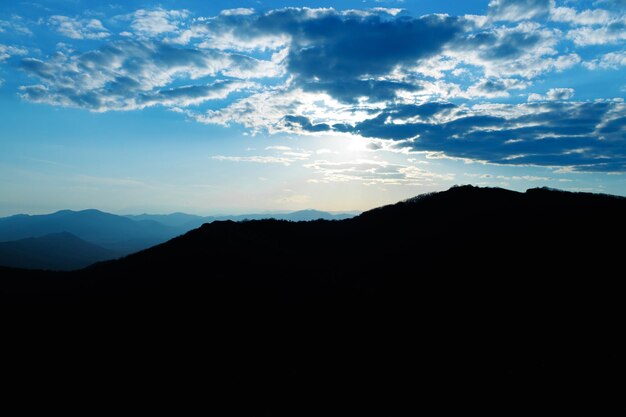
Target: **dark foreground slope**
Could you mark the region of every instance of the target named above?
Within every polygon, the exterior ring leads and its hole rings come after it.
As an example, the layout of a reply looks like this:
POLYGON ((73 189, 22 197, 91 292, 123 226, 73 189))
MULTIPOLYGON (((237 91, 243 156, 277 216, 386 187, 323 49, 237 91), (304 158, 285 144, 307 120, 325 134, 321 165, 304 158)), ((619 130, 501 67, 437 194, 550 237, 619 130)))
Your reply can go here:
POLYGON ((76 273, 49 275, 12 270, 2 270, 2 302, 16 304, 7 317, 28 335, 9 339, 29 341, 18 353, 49 373, 74 371, 83 379, 113 377, 120 388, 133 389, 137 384, 159 394, 146 402, 179 408, 199 401, 209 410, 215 395, 235 394, 230 411, 246 408, 249 415, 360 414, 397 415, 422 411, 426 413, 474 412, 503 415, 570 411, 623 412, 625 359, 622 332, 625 317, 622 252, 620 242, 626 231, 626 199, 537 189, 522 194, 501 189, 457 188, 374 210, 347 221, 295 223, 281 221, 215 222, 166 243, 118 261, 100 264, 76 273))

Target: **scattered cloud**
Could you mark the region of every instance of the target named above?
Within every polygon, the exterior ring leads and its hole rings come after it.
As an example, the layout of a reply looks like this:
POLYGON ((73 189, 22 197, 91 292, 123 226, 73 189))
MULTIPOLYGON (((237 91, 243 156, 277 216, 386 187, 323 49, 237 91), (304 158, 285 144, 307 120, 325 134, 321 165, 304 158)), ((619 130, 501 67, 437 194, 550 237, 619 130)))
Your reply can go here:
POLYGON ((58 15, 54 15, 48 19, 49 25, 55 28, 60 34, 73 39, 103 39, 110 36, 110 32, 105 28, 100 20, 96 19, 81 19, 58 15))
POLYGON ((1 44, 0 45, 0 63, 4 61, 5 61, 13 56, 20 55, 25 55, 29 52, 26 49, 19 47, 1 44))
POLYGON ((612 15, 606 10, 601 9, 587 10, 579 12, 576 9, 568 7, 553 7, 550 12, 550 19, 556 22, 560 22, 569 23, 577 25, 601 25, 610 23, 612 19, 612 15))
POLYGON ((31 58, 23 59, 20 66, 23 71, 39 80, 39 84, 21 87, 21 97, 30 101, 64 106, 85 108, 94 111, 123 110, 135 110, 155 105, 176 106, 186 106, 217 98, 223 98, 232 92, 253 87, 251 82, 243 81, 271 70, 266 62, 249 57, 216 51, 177 48, 163 43, 144 41, 118 41, 91 52, 65 54, 60 52, 47 61, 31 58), (215 81, 183 86, 171 86, 175 81, 184 80, 192 81, 220 75, 241 80, 215 81))
POLYGON ((291 148, 292 147, 279 145, 280 146, 269 146, 265 148, 265 150, 269 150, 286 151, 290 151, 293 149, 291 148))
POLYGON ((176 32, 184 21, 189 17, 189 11, 185 10, 166 10, 161 8, 151 9, 152 10, 140 9, 127 17, 131 19, 131 29, 137 34, 146 37, 154 37, 162 34, 176 32))
POLYGON ((217 155, 212 157, 212 159, 221 161, 238 162, 245 162, 265 164, 282 164, 286 166, 290 165, 295 161, 291 158, 284 157, 266 156, 229 156, 217 155))
POLYGON ((546 101, 569 100, 574 96, 575 90, 571 88, 553 88, 549 89, 546 95, 542 95, 534 93, 528 96, 528 101, 546 101))
POLYGON ((373 160, 360 160, 341 162, 331 162, 323 160, 319 160, 304 166, 313 170, 322 177, 309 180, 309 182, 316 183, 349 182, 358 182, 368 185, 374 185, 378 184, 387 185, 421 185, 435 181, 446 180, 451 180, 455 177, 451 174, 438 174, 410 165, 394 164, 383 161, 373 160))
POLYGON ((31 30, 24 24, 24 20, 21 16, 13 15, 11 21, 0 20, 0 33, 9 33, 19 35, 23 35, 32 36, 33 34, 31 30))
POLYGON ((549 13, 551 5, 551 0, 491 0, 488 6, 489 10, 488 13, 491 18, 495 20, 512 21, 516 21, 534 19, 544 17, 549 13))
POLYGON ((582 27, 571 30, 568 32, 567 37, 573 41, 577 45, 582 46, 597 45, 614 44, 626 40, 626 23, 623 21, 617 21, 605 26, 597 28, 593 27, 582 27))
POLYGON ((511 27, 495 27, 471 33, 451 44, 448 54, 460 62, 473 66, 482 68, 486 77, 500 77, 502 73, 508 76, 518 76, 530 79, 550 71, 561 71, 574 65, 581 60, 576 53, 560 54, 556 47, 559 40, 559 31, 546 28, 535 22, 523 22, 511 27))
MULTIPOLYGON (((114 36, 97 18, 53 15, 47 22, 58 32, 73 39, 99 40, 99 46, 76 50, 59 46, 54 54, 33 53, 18 65, 34 82, 20 87, 20 96, 28 101, 100 111, 131 110, 163 105, 202 123, 243 126, 251 132, 349 136, 365 139, 370 152, 421 152, 432 158, 456 158, 464 161, 511 165, 538 165, 578 171, 626 172, 625 104, 620 100, 573 101, 573 88, 553 88, 542 94, 528 94, 528 87, 541 85, 547 74, 568 70, 583 62, 587 69, 619 69, 625 65, 626 24, 623 10, 606 1, 599 8, 581 9, 576 3, 547 0, 490 0, 486 16, 410 15, 395 9, 343 10, 297 7, 272 10, 230 9, 210 17, 196 16, 186 10, 142 9, 106 22, 121 32, 114 36)), ((426 181, 428 174, 412 167, 360 160, 349 166, 327 161, 311 162, 313 153, 281 146, 266 147, 268 155, 212 157, 222 161, 289 165, 303 160, 325 180, 372 181, 382 183, 414 183, 426 181)), ((0 62, 28 52, 20 47, 0 45, 0 62)), ((0 32, 9 29, 0 21, 0 32)), ((332 151, 320 149, 318 156, 332 151)))
POLYGON ((599 68, 602 69, 617 69, 626 66, 626 51, 622 51, 614 52, 610 52, 603 55, 599 58, 593 60, 584 64, 586 67, 592 70, 599 68))

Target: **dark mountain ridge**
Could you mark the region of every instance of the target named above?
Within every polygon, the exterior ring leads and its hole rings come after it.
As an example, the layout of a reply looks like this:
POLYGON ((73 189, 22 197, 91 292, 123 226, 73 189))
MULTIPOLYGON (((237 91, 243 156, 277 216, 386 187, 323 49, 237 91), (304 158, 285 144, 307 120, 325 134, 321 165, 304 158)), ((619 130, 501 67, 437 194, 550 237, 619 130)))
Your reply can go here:
POLYGON ((100 256, 94 256, 93 250, 77 250, 75 246, 61 244, 47 254, 32 240, 18 244, 13 242, 28 239, 37 238, 60 233, 69 233, 89 244, 111 251, 108 260, 139 251, 164 242, 176 236, 183 234, 204 224, 219 220, 230 220, 239 221, 257 219, 277 218, 293 221, 312 220, 319 219, 338 220, 352 217, 352 214, 335 214, 314 210, 307 210, 289 213, 273 214, 255 214, 232 216, 203 217, 180 213, 174 213, 167 215, 155 215, 119 216, 93 209, 78 211, 64 210, 44 215, 16 215, 0 219, 0 242, 6 242, 5 249, 10 252, 9 247, 20 247, 21 253, 28 252, 27 243, 34 245, 31 252, 37 256, 19 256, 20 261, 3 262, 2 259, 9 259, 11 255, 3 257, 0 253, 0 265, 47 269, 66 269, 70 266, 78 268, 86 266, 98 260, 108 259, 100 256), (58 259, 73 260, 70 262, 59 262, 58 259), (61 252, 65 246, 67 253, 61 252), (84 255, 82 259, 78 259, 80 254, 84 255), (33 263, 27 263, 30 258, 33 263))
MULTIPOLYGON (((342 414, 401 414, 408 409, 454 412, 476 409, 486 414, 526 415, 534 410, 563 411, 623 412, 624 343, 620 334, 626 314, 621 245, 617 244, 626 233, 626 198, 540 189, 521 192, 463 186, 368 211, 354 218, 340 221, 289 222, 277 220, 212 222, 162 244, 119 260, 97 264, 81 271, 58 274, 2 269, 2 303, 24 303, 26 311, 69 311, 71 333, 84 338, 86 329, 92 329, 99 348, 109 353, 100 371, 115 372, 120 366, 140 366, 149 387, 161 378, 189 382, 185 369, 214 377, 219 385, 244 395, 250 402, 232 404, 253 414, 318 414, 330 409, 342 414), (138 355, 111 354, 119 343, 135 346, 138 355)), ((184 382, 176 390, 199 389, 184 382)))

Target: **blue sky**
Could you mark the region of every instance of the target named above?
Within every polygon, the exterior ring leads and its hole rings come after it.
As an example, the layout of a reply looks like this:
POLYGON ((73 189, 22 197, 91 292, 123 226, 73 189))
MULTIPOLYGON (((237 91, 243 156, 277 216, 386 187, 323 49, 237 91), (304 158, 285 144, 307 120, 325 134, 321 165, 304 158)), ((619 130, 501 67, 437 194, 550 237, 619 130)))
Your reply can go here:
POLYGON ((60 209, 97 208, 117 213, 182 211, 203 214, 315 208, 334 211, 366 209, 423 193, 468 183, 521 190, 538 186, 626 195, 626 2, 622 0, 320 1, 101 1, 58 0, 33 2, 16 1, 0 3, 0 215, 49 212, 60 209))

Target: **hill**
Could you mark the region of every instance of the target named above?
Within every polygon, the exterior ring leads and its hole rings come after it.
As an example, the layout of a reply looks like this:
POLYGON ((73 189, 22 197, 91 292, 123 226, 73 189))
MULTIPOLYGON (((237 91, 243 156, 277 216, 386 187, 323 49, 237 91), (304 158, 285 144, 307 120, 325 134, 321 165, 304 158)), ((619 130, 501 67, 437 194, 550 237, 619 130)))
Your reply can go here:
MULTIPOLYGON (((226 391, 247 401, 230 403, 234 410, 263 415, 320 415, 330 410, 340 414, 401 414, 416 407, 436 413, 455 413, 478 409, 485 414, 526 415, 535 411, 612 413, 623 412, 624 343, 620 330, 625 318, 621 247, 615 244, 626 231, 626 198, 534 188, 523 193, 505 190, 463 186, 379 208, 344 221, 293 222, 273 220, 239 222, 215 221, 160 245, 116 261, 102 263, 67 275, 2 269, 2 303, 22 303, 27 311, 71 311, 66 338, 89 335, 105 358, 89 372, 119 373, 131 367, 141 373, 144 385, 157 389, 163 378, 179 383, 171 390, 198 392, 189 374, 207 375, 226 391)), ((59 325, 45 327, 57 338, 59 325)))
POLYGON ((86 267, 94 263, 119 257, 119 254, 84 241, 69 233, 57 233, 35 238, 29 238, 8 242, 0 242, 0 265, 19 268, 57 270, 72 270, 86 267))

